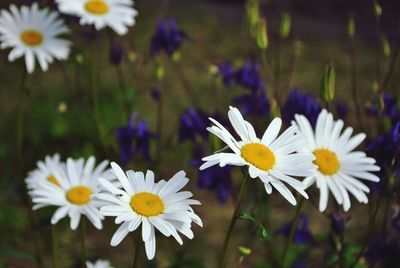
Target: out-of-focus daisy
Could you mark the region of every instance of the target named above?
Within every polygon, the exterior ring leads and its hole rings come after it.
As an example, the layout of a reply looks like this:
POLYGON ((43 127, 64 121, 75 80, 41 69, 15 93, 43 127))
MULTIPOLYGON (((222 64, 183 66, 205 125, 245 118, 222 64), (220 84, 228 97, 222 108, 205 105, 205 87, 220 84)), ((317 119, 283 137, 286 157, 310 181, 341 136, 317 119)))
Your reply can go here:
POLYGON ((91 195, 99 192, 98 183, 98 178, 101 177, 110 179, 114 175, 107 169, 108 161, 102 161, 95 169, 95 157, 90 157, 86 162, 82 159, 74 160, 70 158, 67 160, 65 169, 58 170, 54 171, 54 175, 58 182, 58 185, 46 180, 36 184, 30 192, 34 205, 33 209, 36 209, 47 206, 55 206, 59 207, 55 212, 51 220, 51 224, 55 224, 61 219, 68 215, 71 219, 70 224, 71 229, 74 230, 78 227, 80 221, 81 215, 85 215, 97 229, 101 229, 103 217, 98 210, 102 203, 95 200, 91 200, 91 195))
POLYGON ((88 261, 86 263, 87 268, 113 268, 113 267, 109 261, 105 260, 97 260, 97 261, 93 263, 88 261))
POLYGON ((239 142, 218 122, 210 117, 210 119, 215 125, 207 129, 227 144, 234 153, 225 153, 219 152, 201 159, 206 162, 199 168, 202 170, 218 164, 222 167, 226 165, 248 166, 249 174, 251 178, 259 177, 263 183, 268 194, 272 193, 272 186, 278 190, 291 204, 296 205, 296 199, 283 182, 287 183, 300 193, 306 198, 308 197, 304 190, 304 186, 302 182, 295 179, 291 176, 301 176, 305 177, 313 175, 316 167, 311 162, 316 158, 310 153, 296 153, 305 143, 305 138, 297 133, 297 127, 291 126, 278 137, 282 122, 280 118, 275 118, 268 127, 261 139, 257 138, 255 131, 251 124, 244 120, 238 109, 231 107, 228 113, 229 119, 236 133, 240 136, 239 142))
POLYGON ((59 154, 55 154, 52 156, 46 156, 44 161, 37 161, 37 169, 33 170, 34 171, 29 172, 28 176, 25 181, 29 190, 33 189, 35 184, 45 181, 50 182, 57 186, 61 186, 58 181, 54 174, 56 173, 60 173, 63 168, 65 168, 65 163, 60 162, 60 158, 59 154))
POLYGON ((64 13, 81 17, 80 18, 80 24, 83 25, 87 24, 92 25, 98 30, 105 28, 107 26, 114 30, 117 34, 122 35, 126 34, 128 30, 128 26, 133 26, 135 23, 135 16, 139 13, 132 7, 134 3, 132 0, 56 0, 59 10, 64 13))
POLYGON ((49 63, 53 63, 54 59, 61 60, 68 59, 70 42, 58 36, 68 33, 69 30, 60 18, 57 12, 47 9, 39 9, 36 2, 31 7, 23 6, 18 9, 15 5, 11 5, 9 10, 2 10, 0 13, 0 40, 2 49, 9 48, 13 48, 8 56, 9 61, 13 61, 18 58, 24 56, 27 70, 31 74, 35 68, 35 58, 37 59, 42 70, 47 71, 49 63))
POLYGON ((178 232, 191 239, 194 237, 191 227, 192 221, 202 227, 202 221, 194 212, 190 205, 200 205, 199 201, 190 198, 194 195, 189 191, 178 192, 190 181, 183 170, 175 174, 169 181, 161 180, 155 184, 154 179, 154 173, 148 170, 145 175, 141 172, 136 172, 129 170, 125 173, 114 161, 111 165, 113 170, 123 187, 121 190, 115 185, 104 179, 99 179, 100 184, 105 191, 94 196, 94 198, 109 203, 100 209, 102 215, 116 217, 115 222, 121 225, 111 239, 111 246, 115 246, 119 244, 129 232, 134 232, 141 224, 142 228, 142 239, 145 243, 146 255, 149 260, 154 258, 156 249, 156 244, 155 229, 159 230, 162 234, 168 237, 173 236, 180 245, 184 244, 178 232))
POLYGON ((380 169, 375 163, 375 159, 366 156, 365 152, 357 151, 352 151, 367 137, 363 132, 352 137, 353 128, 347 127, 341 135, 344 124, 342 120, 334 121, 333 115, 324 110, 319 114, 314 132, 310 123, 306 117, 302 115, 295 115, 295 122, 298 126, 301 132, 307 139, 307 144, 300 150, 305 153, 313 153, 316 158, 314 162, 318 167, 316 174, 308 177, 303 181, 306 187, 310 186, 315 182, 320 191, 319 211, 324 211, 327 207, 328 202, 329 190, 331 191, 338 204, 343 205, 344 210, 347 211, 351 205, 348 192, 352 193, 359 202, 363 203, 367 203, 368 199, 365 193, 369 193, 369 188, 358 179, 376 182, 380 181, 378 177, 370 172, 379 171, 380 169))

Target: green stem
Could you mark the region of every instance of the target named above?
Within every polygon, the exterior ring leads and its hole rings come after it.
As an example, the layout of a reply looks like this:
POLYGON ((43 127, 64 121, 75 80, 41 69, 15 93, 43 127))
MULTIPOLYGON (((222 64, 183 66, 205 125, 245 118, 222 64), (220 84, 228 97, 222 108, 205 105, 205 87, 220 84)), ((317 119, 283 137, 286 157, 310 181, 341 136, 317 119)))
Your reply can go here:
POLYGON ((224 268, 226 254, 228 246, 234 226, 237 220, 240 209, 244 196, 246 190, 250 179, 249 175, 246 173, 245 177, 243 180, 240 191, 238 199, 236 206, 232 215, 231 221, 225 238, 222 251, 219 262, 219 268, 224 268))
POLYGON ((136 235, 134 237, 134 249, 133 262, 133 266, 131 267, 135 268, 137 267, 138 257, 139 248, 140 244, 140 232, 136 232, 136 235))
POLYGON ((22 150, 24 135, 24 113, 25 109, 26 97, 27 92, 25 88, 27 73, 25 69, 25 66, 23 66, 22 76, 21 79, 19 89, 18 113, 17 134, 17 153, 18 163, 22 164, 22 150))
POLYGON ((58 245, 58 236, 57 225, 53 224, 51 226, 52 244, 52 248, 53 266, 54 268, 58 268, 59 267, 58 262, 59 257, 58 245))
POLYGON ((86 249, 85 232, 85 221, 82 217, 79 227, 80 237, 81 255, 81 267, 84 268, 86 267, 86 258, 87 254, 86 249))
POLYGON ((282 266, 283 268, 286 267, 286 263, 289 250, 292 244, 296 228, 300 215, 301 210, 305 200, 302 196, 297 207, 294 218, 293 217, 292 225, 290 231, 289 238, 285 247, 283 256, 282 261, 282 266))
POLYGON ((174 62, 172 62, 174 67, 177 72, 179 78, 181 82, 183 88, 191 100, 194 106, 194 107, 199 108, 199 103, 197 95, 191 89, 189 85, 189 83, 181 67, 178 63, 174 62))

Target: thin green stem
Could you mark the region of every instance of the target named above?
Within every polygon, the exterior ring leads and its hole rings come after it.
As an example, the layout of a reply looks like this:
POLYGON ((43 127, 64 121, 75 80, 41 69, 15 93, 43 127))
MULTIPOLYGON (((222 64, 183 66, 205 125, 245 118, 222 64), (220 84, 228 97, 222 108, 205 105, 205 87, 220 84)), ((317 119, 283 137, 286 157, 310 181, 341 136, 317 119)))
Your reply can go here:
POLYGON ((80 251, 81 259, 81 267, 84 268, 86 267, 86 258, 87 254, 86 249, 85 230, 85 221, 82 217, 79 227, 80 239, 81 253, 80 251))
POLYGON ((54 268, 58 268, 59 267, 58 262, 59 258, 58 243, 58 232, 56 223, 51 225, 52 244, 52 250, 53 266, 54 268))
POLYGON ((227 234, 226 234, 222 250, 219 261, 219 268, 224 268, 225 263, 225 259, 228 246, 232 233, 234 227, 237 220, 238 216, 242 203, 249 181, 250 177, 246 172, 245 178, 243 179, 239 195, 230 223, 227 234))
POLYGON ((191 100, 194 106, 194 107, 199 108, 199 103, 198 98, 194 91, 192 91, 189 85, 189 83, 181 67, 178 63, 172 61, 174 67, 177 72, 179 78, 181 82, 183 88, 191 100))
POLYGON ((138 259, 138 255, 140 243, 140 232, 137 231, 133 241, 134 243, 134 249, 133 262, 133 266, 131 267, 135 268, 137 267, 138 259))
POLYGON ((22 76, 21 79, 19 89, 18 111, 17 135, 17 153, 18 163, 22 164, 22 150, 24 135, 24 114, 25 110, 26 98, 27 91, 25 87, 27 75, 27 73, 25 69, 25 66, 23 66, 22 76))
POLYGON ((289 250, 292 244, 296 228, 300 215, 300 213, 304 203, 304 197, 301 197, 301 198, 298 205, 293 219, 292 224, 289 235, 289 238, 287 242, 285 247, 284 252, 282 259, 282 266, 283 268, 286 267, 287 258, 289 250))

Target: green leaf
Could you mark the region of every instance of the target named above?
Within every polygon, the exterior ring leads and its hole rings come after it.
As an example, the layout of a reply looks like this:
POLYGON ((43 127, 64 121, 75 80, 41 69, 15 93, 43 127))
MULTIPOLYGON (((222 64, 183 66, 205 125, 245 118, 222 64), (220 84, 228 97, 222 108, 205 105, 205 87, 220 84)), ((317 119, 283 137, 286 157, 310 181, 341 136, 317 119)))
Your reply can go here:
POLYGON ((259 234, 259 238, 261 241, 265 241, 265 240, 269 239, 269 237, 266 228, 258 221, 252 216, 251 215, 246 213, 242 213, 238 218, 242 220, 248 221, 254 223, 258 228, 259 234))

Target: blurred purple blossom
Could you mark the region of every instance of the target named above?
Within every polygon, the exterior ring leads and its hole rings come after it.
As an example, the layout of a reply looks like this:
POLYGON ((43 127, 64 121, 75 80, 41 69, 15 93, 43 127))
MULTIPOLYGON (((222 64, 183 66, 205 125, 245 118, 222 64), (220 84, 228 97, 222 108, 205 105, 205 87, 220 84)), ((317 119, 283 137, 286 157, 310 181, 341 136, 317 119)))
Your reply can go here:
MULTIPOLYGON (((300 244, 309 244, 313 242, 314 240, 312 235, 309 229, 309 221, 307 216, 303 214, 301 214, 297 223, 294 234, 293 239, 293 243, 300 244)), ((282 227, 278 228, 275 232, 286 237, 289 237, 292 225, 292 222, 291 222, 284 224, 282 227)))
POLYGON ((237 97, 233 100, 233 103, 238 106, 241 107, 241 111, 246 115, 252 115, 257 116, 268 117, 270 113, 270 105, 264 91, 259 90, 261 91, 254 92, 237 97))
POLYGON ((115 41, 113 42, 112 43, 109 52, 109 60, 112 65, 118 65, 122 62, 124 54, 124 48, 122 44, 119 42, 115 41))
MULTIPOLYGON (((399 121, 400 121, 400 112, 398 99, 388 93, 385 93, 383 97, 383 105, 384 105, 383 109, 380 114, 380 115, 385 116, 391 119, 392 123, 399 121)), ((371 105, 367 110, 368 114, 372 115, 373 116, 378 116, 379 114, 378 104, 376 102, 371 104, 371 105)))
POLYGON ((135 154, 141 154, 146 160, 150 160, 150 140, 155 138, 155 134, 149 130, 146 120, 141 120, 135 125, 137 115, 135 112, 130 118, 128 125, 117 128, 115 134, 117 139, 118 139, 120 151, 120 157, 121 163, 125 165, 130 162, 135 154))
POLYGON ((161 91, 160 87, 156 86, 158 85, 153 85, 151 88, 151 94, 152 98, 156 101, 159 101, 161 97, 161 91))
POLYGON ((291 125, 291 120, 294 120, 294 114, 301 114, 305 116, 310 122, 313 127, 314 127, 319 114, 321 110, 321 108, 317 100, 313 98, 299 89, 292 89, 286 101, 281 110, 282 118, 286 125, 291 125))
POLYGON ((346 103, 347 102, 341 101, 336 101, 335 104, 336 112, 339 118, 344 119, 347 117, 348 113, 348 107, 346 103))
POLYGON ((400 243, 398 239, 393 239, 386 236, 382 234, 383 235, 376 236, 369 244, 366 252, 364 256, 368 263, 374 265, 379 263, 381 266, 379 267, 394 267, 395 263, 398 263, 398 257, 400 254, 400 243))
POLYGON ((264 90, 264 85, 260 74, 259 73, 259 66, 256 62, 252 60, 248 60, 242 67, 235 72, 235 80, 237 84, 249 89, 252 91, 264 90))
POLYGON ((223 62, 223 63, 217 65, 218 71, 218 73, 222 76, 222 80, 225 86, 229 87, 233 85, 234 75, 235 74, 234 69, 231 63, 227 62, 223 62))
POLYGON ((178 133, 178 138, 180 142, 184 142, 189 140, 191 141, 195 141, 197 136, 207 139, 208 135, 208 131, 206 129, 209 125, 208 115, 204 112, 193 108, 189 108, 182 113, 180 117, 180 123, 178 133))
POLYGON ((331 217, 331 228, 336 235, 343 235, 343 234, 345 230, 347 220, 343 214, 344 213, 339 212, 335 212, 337 213, 333 213, 330 217, 331 217))
MULTIPOLYGON (((197 184, 200 189, 207 189, 212 191, 216 191, 217 199, 221 205, 226 203, 228 199, 231 192, 232 183, 232 179, 231 175, 232 167, 230 166, 221 167, 217 166, 214 166, 207 169, 198 171, 198 182, 197 184)), ((204 156, 204 152, 201 146, 197 146, 194 150, 193 155, 193 159, 191 163, 192 166, 198 168, 204 162, 200 159, 204 156)))
POLYGON ((153 56, 157 54, 162 51, 164 51, 170 56, 177 50, 181 47, 182 43, 187 37, 186 33, 179 29, 174 19, 163 20, 159 20, 156 30, 151 39, 151 53, 153 56))

